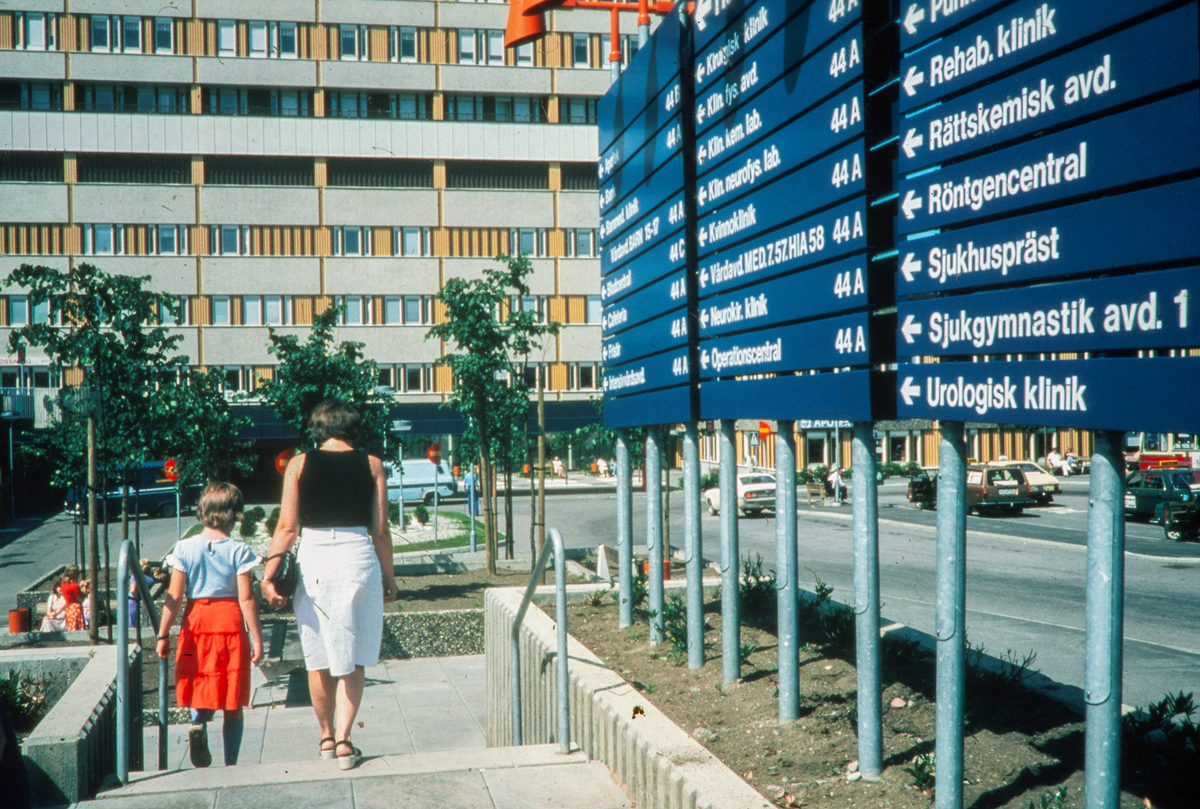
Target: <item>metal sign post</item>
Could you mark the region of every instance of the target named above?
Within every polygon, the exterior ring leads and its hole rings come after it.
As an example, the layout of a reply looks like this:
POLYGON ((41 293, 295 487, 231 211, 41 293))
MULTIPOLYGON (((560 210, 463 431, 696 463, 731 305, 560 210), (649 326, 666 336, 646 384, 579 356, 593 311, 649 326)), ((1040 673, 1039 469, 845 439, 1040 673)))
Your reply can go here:
POLYGON ((737 464, 735 434, 735 422, 727 419, 720 424, 719 475, 720 499, 719 513, 721 558, 722 652, 722 675, 726 685, 740 678, 740 607, 739 574, 740 566, 737 515, 737 464))
POLYGON ((627 429, 618 429, 616 442, 617 518, 619 624, 621 628, 627 628, 633 625, 632 608, 632 470, 629 443, 629 434, 627 429))
POLYGON ((661 427, 647 427, 645 449, 646 456, 647 526, 646 540, 648 561, 648 596, 650 616, 650 645, 659 645, 665 638, 665 624, 663 612, 663 570, 664 550, 663 546, 662 469, 661 427))
POLYGON ((688 654, 688 665, 690 669, 700 669, 705 660, 704 640, 703 589, 702 579, 703 568, 700 504, 699 439, 697 423, 689 421, 685 426, 683 446, 684 543, 684 554, 685 560, 688 654))
POLYGON ((872 423, 855 422, 852 449, 852 526, 854 545, 855 612, 856 616, 856 660, 858 699, 858 729, 859 769, 865 779, 879 779, 883 768, 882 722, 882 661, 880 631, 879 560, 878 535, 878 500, 874 431, 872 423))
POLYGON ((966 486, 964 426, 962 422, 942 421, 940 425, 939 462, 937 489, 936 578, 935 615, 937 649, 936 654, 936 736, 935 751, 936 773, 935 806, 939 809, 957 809, 962 806, 963 782, 963 736, 965 669, 965 564, 966 486))
POLYGON ((797 486, 795 427, 794 421, 778 421, 775 445, 776 467, 776 577, 778 624, 778 681, 779 719, 781 723, 796 721, 799 717, 799 634, 796 484, 797 486))

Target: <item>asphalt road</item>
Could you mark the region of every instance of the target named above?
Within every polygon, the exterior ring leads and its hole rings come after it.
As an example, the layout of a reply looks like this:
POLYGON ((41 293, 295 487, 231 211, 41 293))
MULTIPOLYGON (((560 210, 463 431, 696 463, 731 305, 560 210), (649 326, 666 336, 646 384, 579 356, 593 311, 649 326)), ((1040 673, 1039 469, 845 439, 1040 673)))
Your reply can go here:
MULTIPOLYGON (((1036 669, 1066 687, 1079 687, 1083 674, 1087 496, 1087 478, 1063 480, 1064 491, 1051 507, 1027 510, 1021 517, 968 518, 967 585, 968 635, 992 653, 1037 651, 1036 669)), ((1166 543, 1160 526, 1127 522, 1124 703, 1141 706, 1167 692, 1200 691, 1200 544, 1166 543)), ((935 512, 919 511, 906 502, 904 481, 888 481, 879 489, 881 590, 884 617, 929 632, 933 628, 935 512)), ((800 586, 811 590, 816 575, 834 587, 834 598, 852 600, 853 568, 849 507, 810 507, 799 497, 800 586)), ((43 573, 72 558, 71 522, 55 517, 17 539, 12 532, 0 534, 0 598, 14 605, 16 592, 43 573)), ((560 529, 570 547, 615 546, 615 495, 608 491, 547 496, 547 523, 560 529)), ((774 567, 776 519, 769 513, 762 517, 739 519, 741 556, 762 555, 768 567, 774 567)), ((175 540, 175 519, 154 519, 142 521, 142 555, 161 558, 175 540)), ((702 512, 704 556, 719 559, 718 519, 702 512)), ((516 543, 528 549, 529 521, 528 498, 515 503, 516 543)), ((670 540, 677 549, 682 541, 682 493, 671 496, 670 540)), ((635 545, 645 530, 645 495, 634 494, 635 545)), ((121 526, 110 525, 112 563, 115 567, 121 526)), ((184 515, 185 529, 194 518, 184 515)))

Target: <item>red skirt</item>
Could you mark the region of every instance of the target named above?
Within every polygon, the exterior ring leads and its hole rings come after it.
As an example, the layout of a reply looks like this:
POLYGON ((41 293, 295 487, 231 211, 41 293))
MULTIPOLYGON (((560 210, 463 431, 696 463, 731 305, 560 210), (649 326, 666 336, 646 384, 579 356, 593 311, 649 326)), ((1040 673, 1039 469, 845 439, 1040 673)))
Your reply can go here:
POLYGON ((176 705, 195 709, 235 710, 250 704, 250 669, 251 647, 237 599, 232 598, 197 599, 190 602, 182 624, 176 656, 176 705))
POLYGON ((66 604, 65 613, 65 626, 67 631, 77 631, 86 629, 83 610, 81 604, 77 602, 70 602, 66 604))

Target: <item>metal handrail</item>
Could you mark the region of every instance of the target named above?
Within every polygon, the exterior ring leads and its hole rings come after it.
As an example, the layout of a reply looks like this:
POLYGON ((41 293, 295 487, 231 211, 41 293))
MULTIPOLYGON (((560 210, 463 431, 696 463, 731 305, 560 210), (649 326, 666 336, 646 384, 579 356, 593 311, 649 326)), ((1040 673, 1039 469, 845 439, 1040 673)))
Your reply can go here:
MULTIPOLYGON (((129 598, 129 560, 134 548, 133 540, 125 540, 120 546, 117 577, 118 585, 117 633, 118 659, 117 682, 117 778, 123 784, 128 782, 130 745, 132 739, 130 731, 130 703, 128 670, 129 598)), ((160 658, 158 675, 159 721, 158 770, 167 770, 167 694, 169 671, 168 658, 160 658)), ((160 620, 148 587, 139 568, 139 574, 133 578, 156 635, 160 620)))
POLYGON ((569 728, 569 691, 567 645, 566 576, 564 543, 557 528, 550 528, 548 532, 549 542, 545 542, 537 559, 534 563, 525 593, 514 620, 511 635, 511 653, 513 746, 522 746, 522 708, 520 678, 520 659, 519 632, 534 592, 540 581, 551 549, 555 555, 555 569, 557 644, 556 674, 557 678, 557 722, 559 750, 562 754, 570 753, 569 728))

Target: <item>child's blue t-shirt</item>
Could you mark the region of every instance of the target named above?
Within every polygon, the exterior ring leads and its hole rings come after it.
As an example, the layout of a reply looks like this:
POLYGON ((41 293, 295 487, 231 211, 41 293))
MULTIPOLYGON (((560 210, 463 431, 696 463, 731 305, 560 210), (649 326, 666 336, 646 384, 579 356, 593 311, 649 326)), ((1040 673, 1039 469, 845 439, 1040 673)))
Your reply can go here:
POLYGON ((187 595, 189 599, 238 597, 237 575, 247 573, 260 562, 259 558, 246 543, 228 537, 212 541, 201 535, 178 541, 166 560, 167 565, 186 574, 187 580, 187 595))

